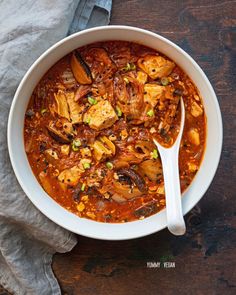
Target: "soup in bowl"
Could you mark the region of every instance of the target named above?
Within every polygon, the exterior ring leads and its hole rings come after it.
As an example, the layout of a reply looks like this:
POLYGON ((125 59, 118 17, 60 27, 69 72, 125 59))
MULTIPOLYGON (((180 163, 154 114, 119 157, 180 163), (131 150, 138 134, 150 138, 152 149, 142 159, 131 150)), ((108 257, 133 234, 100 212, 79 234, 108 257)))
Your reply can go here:
POLYGON ((124 239, 143 236, 166 227, 164 183, 161 162, 158 151, 153 143, 153 137, 168 148, 174 143, 179 131, 181 114, 180 109, 180 98, 184 101, 186 112, 185 126, 180 148, 179 163, 181 189, 183 193, 183 209, 184 213, 191 209, 202 196, 213 178, 219 159, 222 141, 222 131, 221 118, 217 100, 211 85, 200 68, 183 50, 164 38, 150 32, 135 28, 119 26, 112 26, 92 29, 72 35, 53 46, 40 57, 26 74, 17 91, 10 111, 8 134, 9 150, 14 170, 23 189, 36 206, 46 215, 54 221, 67 229, 86 236, 105 239, 124 239))
POLYGON ((180 148, 180 179, 182 191, 186 189, 199 169, 205 146, 206 119, 202 101, 195 85, 177 64, 157 51, 139 44, 125 41, 107 41, 87 45, 68 54, 55 64, 40 81, 34 90, 26 111, 24 132, 25 148, 31 168, 39 182, 47 193, 62 206, 81 217, 103 222, 126 222, 147 217, 162 210, 165 205, 165 196, 162 166, 158 151, 153 142, 153 137, 166 147, 172 146, 180 128, 180 98, 184 101, 186 113, 185 127, 180 148))

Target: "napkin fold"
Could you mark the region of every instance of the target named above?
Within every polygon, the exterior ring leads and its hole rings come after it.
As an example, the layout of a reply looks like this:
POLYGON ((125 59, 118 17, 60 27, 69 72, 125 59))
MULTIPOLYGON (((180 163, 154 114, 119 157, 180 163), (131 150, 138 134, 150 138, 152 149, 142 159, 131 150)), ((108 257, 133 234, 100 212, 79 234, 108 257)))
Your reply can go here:
POLYGON ((110 16, 112 1, 108 0, 29 0, 0 0, 0 131, 0 261, 0 284, 14 294, 21 295, 33 294, 38 295, 57 295, 61 294, 60 288, 51 268, 52 257, 55 252, 63 253, 71 250, 77 242, 76 236, 55 224, 38 211, 23 192, 16 179, 10 163, 7 147, 7 123, 9 110, 14 94, 21 79, 30 66, 47 48, 67 35, 90 27, 108 24, 110 16))

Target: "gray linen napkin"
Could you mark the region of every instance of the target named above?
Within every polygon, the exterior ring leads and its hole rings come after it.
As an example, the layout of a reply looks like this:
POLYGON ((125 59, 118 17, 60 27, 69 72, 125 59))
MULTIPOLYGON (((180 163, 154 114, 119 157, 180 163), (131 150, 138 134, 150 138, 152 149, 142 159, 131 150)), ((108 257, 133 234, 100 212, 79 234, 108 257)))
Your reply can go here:
POLYGON ((14 294, 57 295, 61 293, 58 283, 53 274, 51 267, 52 255, 56 252, 66 252, 71 250, 75 245, 77 241, 75 236, 52 222, 39 212, 25 195, 18 183, 12 170, 8 155, 7 144, 7 120, 12 98, 21 79, 29 67, 40 55, 44 51, 53 44, 67 35, 86 28, 94 26, 108 24, 111 10, 111 0, 42 0, 38 1, 30 0, 0 0, 0 131, 0 262, 0 284, 14 294))

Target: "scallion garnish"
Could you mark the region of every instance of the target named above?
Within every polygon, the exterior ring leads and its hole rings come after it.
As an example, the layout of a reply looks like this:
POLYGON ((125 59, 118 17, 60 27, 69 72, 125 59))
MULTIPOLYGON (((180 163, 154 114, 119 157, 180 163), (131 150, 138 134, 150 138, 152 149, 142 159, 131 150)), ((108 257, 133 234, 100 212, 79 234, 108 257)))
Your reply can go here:
POLYGON ((83 192, 84 191, 86 186, 84 182, 81 187, 81 191, 83 192))
POLYGON ((157 149, 154 149, 151 154, 151 156, 153 159, 157 159, 158 157, 158 153, 157 149))
POLYGON ((83 163, 84 170, 85 169, 89 169, 91 167, 90 163, 87 162, 83 163))
POLYGON ((80 146, 81 146, 81 141, 79 139, 75 139, 74 141, 73 139, 72 146, 72 150, 74 151, 78 151, 80 146))
POLYGON ((41 115, 45 115, 43 114, 47 112, 47 109, 45 108, 43 109, 41 109, 41 115))
POLYGON ((97 104, 97 100, 94 98, 90 96, 88 98, 88 102, 92 105, 93 105, 97 104))
POLYGON ((121 117, 122 116, 122 112, 119 106, 116 106, 116 110, 118 117, 121 117))
POLYGON ((168 77, 162 77, 161 79, 161 83, 163 86, 167 86, 169 84, 169 80, 168 77))
POLYGON ((151 111, 150 109, 147 113, 147 115, 150 117, 154 116, 154 112, 152 108, 151 111))
POLYGON ((113 164, 111 162, 107 162, 106 165, 107 168, 111 170, 112 168, 113 170, 113 164))

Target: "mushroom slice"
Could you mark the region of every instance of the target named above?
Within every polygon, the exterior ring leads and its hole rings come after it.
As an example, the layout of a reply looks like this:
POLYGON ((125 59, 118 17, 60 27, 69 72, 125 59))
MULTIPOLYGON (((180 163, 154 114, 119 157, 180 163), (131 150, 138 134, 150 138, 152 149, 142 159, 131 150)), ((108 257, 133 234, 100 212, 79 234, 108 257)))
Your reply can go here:
POLYGON ((122 168, 124 169, 120 169, 117 173, 119 175, 123 175, 129 177, 135 184, 139 190, 140 192, 145 193, 147 191, 144 179, 138 174, 133 170, 132 169, 128 169, 122 168))
POLYGON ((140 208, 135 209, 134 213, 136 217, 140 218, 142 217, 146 217, 151 215, 157 211, 157 202, 155 201, 151 201, 147 203, 139 207, 140 208))
POLYGON ((77 83, 72 72, 70 68, 68 68, 64 71, 63 72, 61 76, 63 83, 63 85, 66 87, 64 88, 70 89, 75 87, 77 83))
POLYGON ((112 194, 112 199, 118 203, 126 201, 130 199, 131 199, 142 196, 143 194, 143 192, 142 192, 136 187, 131 188, 130 185, 120 183, 120 182, 113 179, 110 183, 106 185, 106 190, 110 193, 112 194))
POLYGON ((76 50, 72 55, 71 60, 71 68, 74 75, 77 81, 81 84, 91 84, 92 82, 92 78, 90 70, 88 66, 84 61, 80 55, 76 50))
POLYGON ((74 136, 70 136, 66 135, 63 131, 57 129, 54 122, 52 121, 51 121, 48 126, 47 128, 50 136, 55 140, 60 143, 67 144, 65 143, 70 143, 72 141, 73 137, 74 136))
POLYGON ((89 85, 80 85, 76 91, 75 94, 74 101, 76 102, 78 101, 83 97, 88 94, 91 90, 91 86, 89 85))
POLYGON ((92 47, 85 52, 84 51, 83 56, 89 66, 91 70, 91 74, 93 78, 97 83, 102 82, 109 80, 109 77, 112 77, 116 70, 116 67, 114 63, 109 56, 107 52, 104 48, 100 48, 92 47))
POLYGON ((127 201, 126 198, 125 198, 122 196, 116 193, 112 195, 112 199, 118 203, 122 203, 127 201))

